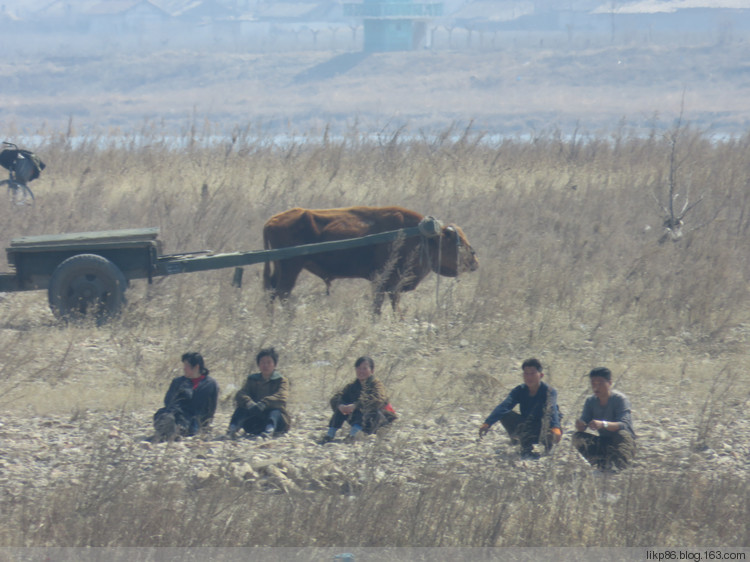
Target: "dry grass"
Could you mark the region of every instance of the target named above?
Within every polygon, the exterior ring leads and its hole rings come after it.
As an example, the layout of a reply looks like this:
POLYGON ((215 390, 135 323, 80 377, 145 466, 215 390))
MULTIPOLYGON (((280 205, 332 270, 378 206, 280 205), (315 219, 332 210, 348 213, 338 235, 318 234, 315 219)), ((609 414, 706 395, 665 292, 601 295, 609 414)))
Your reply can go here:
MULTIPOLYGON (((358 355, 371 353, 396 402, 425 417, 463 409, 484 414, 516 380, 518 364, 527 356, 540 356, 560 394, 567 421, 573 420, 587 388, 582 376, 594 365, 609 364, 634 403, 636 417, 683 415, 694 421, 696 448, 723 432, 711 419, 724 412, 741 414, 749 399, 736 388, 747 388, 748 262, 750 136, 717 142, 690 128, 680 130, 678 181, 681 197, 704 197, 688 217, 683 240, 658 245, 663 217, 656 201, 664 197, 669 169, 670 142, 656 133, 643 139, 619 130, 599 138, 569 139, 552 132, 528 141, 486 141, 479 132, 455 130, 428 139, 402 131, 383 132, 374 138, 352 128, 344 137, 299 138, 280 145, 239 128, 234 137, 208 146, 201 141, 213 132, 196 126, 179 139, 167 138, 149 123, 138 141, 124 147, 105 134, 77 142, 68 134, 48 135, 37 148, 49 168, 34 187, 39 199, 33 208, 0 207, 1 239, 32 234, 158 226, 167 252, 205 249, 224 251, 261 249, 261 226, 270 215, 293 206, 318 207, 399 204, 462 226, 480 258, 480 271, 455 280, 430 278, 402 300, 405 319, 370 317, 370 292, 366 282, 335 282, 329 298, 318 278, 302 275, 289 311, 267 315, 258 267, 247 270, 242 290, 230 287, 231 271, 206 272, 132 283, 127 311, 108 327, 60 327, 47 309, 44 292, 3 295, 0 310, 0 403, 4 408, 38 413, 94 409, 155 410, 182 351, 200 349, 222 386, 240 383, 260 346, 273 344, 282 352, 280 368, 294 380, 292 404, 323 404, 334 388, 351 375, 351 364, 358 355), (721 402, 727 391, 737 395, 731 406, 721 402)), ((586 486, 571 466, 559 465, 541 486, 499 466, 497 473, 468 476, 423 473, 415 478, 426 485, 374 481, 355 491, 358 499, 324 493, 277 496, 216 486, 194 489, 157 474, 149 483, 135 477, 113 451, 102 447, 83 486, 61 487, 41 504, 5 505, 2 545, 410 545, 414 546, 747 544, 747 482, 735 475, 637 473, 613 494, 586 486)))
MULTIPOLYGON (((183 474, 154 471, 146 481, 124 453, 101 442, 81 482, 61 483, 42 505, 29 499, 4 503, 4 520, 13 522, 2 530, 2 543, 17 546, 114 546, 185 547, 208 546, 389 546, 393 547, 502 546, 672 546, 705 545, 742 546, 747 537, 748 521, 735 515, 748 511, 747 483, 729 475, 703 475, 691 471, 677 477, 632 471, 623 481, 594 483, 574 466, 561 464, 542 479, 529 479, 525 473, 500 468, 470 477, 426 471, 416 475, 415 482, 384 480, 352 485, 346 493, 318 492, 265 493, 252 488, 218 482, 199 483, 186 465, 183 474)), ((359 468, 369 469, 366 457, 359 468)))

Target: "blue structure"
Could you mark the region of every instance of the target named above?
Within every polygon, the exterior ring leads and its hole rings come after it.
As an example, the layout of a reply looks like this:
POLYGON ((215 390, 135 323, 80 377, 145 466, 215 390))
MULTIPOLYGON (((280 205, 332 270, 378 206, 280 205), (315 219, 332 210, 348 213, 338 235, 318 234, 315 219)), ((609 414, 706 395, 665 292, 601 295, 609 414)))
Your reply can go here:
POLYGON ((361 3, 347 3, 343 5, 344 15, 363 19, 364 33, 364 52, 402 51, 412 50, 418 47, 425 35, 427 20, 443 15, 443 2, 415 2, 411 0, 365 0, 361 3))

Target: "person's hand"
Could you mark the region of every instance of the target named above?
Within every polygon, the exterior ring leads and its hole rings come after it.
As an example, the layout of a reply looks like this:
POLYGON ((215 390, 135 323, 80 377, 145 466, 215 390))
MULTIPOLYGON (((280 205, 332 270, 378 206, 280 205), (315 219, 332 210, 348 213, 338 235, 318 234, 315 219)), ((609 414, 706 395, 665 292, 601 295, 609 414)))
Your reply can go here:
POLYGON ((245 404, 245 408, 249 409, 255 406, 257 404, 256 403, 250 396, 246 395, 241 398, 243 399, 245 404))
POLYGON ((560 442, 562 437, 562 430, 559 428, 554 427, 550 429, 552 436, 553 443, 556 444, 560 442))
POLYGON ((342 404, 337 407, 342 414, 347 415, 351 414, 354 410, 355 408, 354 404, 350 404, 346 405, 342 404))
POLYGON ((586 427, 587 427, 586 423, 582 420, 578 418, 575 422, 575 426, 577 431, 581 432, 585 431, 586 427))
POLYGON ((253 409, 257 410, 258 412, 262 412, 266 409, 266 405, 264 402, 260 401, 254 404, 253 409))
POLYGON ((484 437, 489 431, 490 427, 490 425, 486 423, 484 423, 480 426, 479 431, 479 437, 480 439, 484 437))

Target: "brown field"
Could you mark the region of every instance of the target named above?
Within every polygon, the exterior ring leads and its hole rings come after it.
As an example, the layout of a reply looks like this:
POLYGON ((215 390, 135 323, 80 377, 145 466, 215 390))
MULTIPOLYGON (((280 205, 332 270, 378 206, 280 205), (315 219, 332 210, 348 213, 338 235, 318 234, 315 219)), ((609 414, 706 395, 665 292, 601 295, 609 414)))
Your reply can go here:
MULTIPOLYGON (((158 226, 167 252, 206 249, 221 251, 261 248, 261 226, 270 215, 296 205, 317 208, 355 204, 398 204, 462 225, 480 259, 480 270, 454 280, 432 276, 402 300, 403 321, 388 311, 373 319, 367 282, 337 281, 329 298, 321 281, 302 275, 288 313, 267 314, 258 265, 248 268, 242 290, 230 287, 231 270, 176 276, 132 284, 123 316, 105 327, 60 325, 49 312, 44 291, 0 296, 0 402, 5 413, 0 435, 31 435, 2 444, 2 546, 407 546, 546 546, 748 545, 749 424, 748 419, 748 237, 750 209, 748 137, 716 143, 689 127, 679 127, 665 137, 617 134, 584 142, 548 136, 531 141, 482 142, 481 133, 447 130, 435 139, 399 140, 397 130, 378 141, 352 130, 338 141, 320 137, 281 146, 242 135, 209 148, 185 140, 185 149, 171 150, 157 134, 138 145, 118 148, 101 135, 74 147, 64 134, 48 135, 37 148, 50 168, 35 185, 38 199, 34 207, 0 206, 2 240, 27 234, 158 226), (271 451, 292 463, 343 462, 365 479, 354 488, 273 489, 232 485, 218 478, 201 487, 192 484, 195 446, 172 471, 169 450, 157 447, 145 476, 125 457, 149 431, 151 418, 185 350, 199 350, 224 389, 240 384, 259 348, 268 344, 281 350, 280 369, 292 379, 296 428, 271 451), (640 463, 610 482, 596 481, 564 441, 558 455, 530 468, 485 443, 465 460, 455 451, 473 442, 479 422, 517 381, 520 361, 539 356, 559 396, 569 430, 587 393, 587 371, 605 364, 616 374, 616 387, 631 397, 641 450, 640 463), (371 353, 402 417, 396 436, 354 446, 320 448, 311 441, 325 426, 326 399, 351 373, 354 358, 371 353), (71 479, 49 454, 34 456, 36 475, 14 478, 25 448, 42 439, 85 451, 87 477, 71 479), (686 217, 681 241, 659 244, 670 170, 671 138, 675 139, 675 207, 703 198, 686 217), (426 445, 454 469, 438 470, 418 454, 426 445), (106 433, 111 426, 128 427, 124 444, 114 448, 106 433), (383 454, 407 467, 374 467, 383 454), (453 445, 441 450, 441 433, 448 429, 453 445), (268 509, 280 517, 266 521, 268 509)), ((248 440, 228 454, 250 459, 258 446, 248 440)), ((222 433, 231 408, 225 401, 217 417, 216 434, 222 433)), ((494 431, 492 441, 503 444, 502 431, 494 431)))
POLYGON ((0 121, 4 137, 65 130, 69 122, 77 134, 93 135, 103 131, 136 131, 143 127, 182 135, 196 124, 226 135, 234 128, 249 128, 252 132, 304 135, 311 131, 321 134, 326 127, 340 135, 353 126, 370 133, 406 126, 417 135, 420 131, 439 132, 457 122, 461 128, 472 121, 478 130, 496 134, 532 137, 558 130, 565 135, 609 135, 619 125, 643 134, 670 126, 681 110, 693 125, 716 135, 742 135, 750 122, 750 84, 748 77, 748 43, 740 39, 729 41, 707 36, 674 41, 575 39, 552 35, 537 43, 506 38, 493 49, 429 50, 401 53, 378 53, 367 56, 355 52, 321 51, 275 53, 231 52, 211 49, 140 52, 104 50, 77 52, 64 47, 51 52, 5 57, 0 63, 2 94, 0 121))

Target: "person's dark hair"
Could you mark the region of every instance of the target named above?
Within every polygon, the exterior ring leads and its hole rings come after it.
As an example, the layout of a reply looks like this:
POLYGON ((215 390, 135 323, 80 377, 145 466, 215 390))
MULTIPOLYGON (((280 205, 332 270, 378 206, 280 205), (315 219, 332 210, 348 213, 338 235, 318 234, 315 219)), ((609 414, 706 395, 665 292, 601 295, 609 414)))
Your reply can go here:
POLYGON ((356 360, 354 365, 355 367, 356 368, 364 362, 368 362, 370 369, 374 371, 374 362, 372 358, 368 356, 361 356, 356 360))
POLYGON ((523 361, 521 368, 522 370, 528 367, 534 367, 537 371, 542 372, 542 364, 538 359, 534 358, 530 358, 523 361))
POLYGON ((201 375, 209 375, 209 370, 205 367, 204 360, 201 354, 196 352, 187 352, 182 355, 181 361, 189 363, 193 367, 199 364, 201 375))
POLYGON ((278 358, 279 358, 278 354, 272 346, 268 348, 264 348, 259 351, 256 357, 256 364, 258 364, 262 358, 267 356, 272 358, 274 365, 278 365, 278 358))
POLYGON ((601 377, 611 382, 612 373, 609 368, 603 367, 598 367, 591 370, 589 374, 589 378, 597 377, 601 377))

